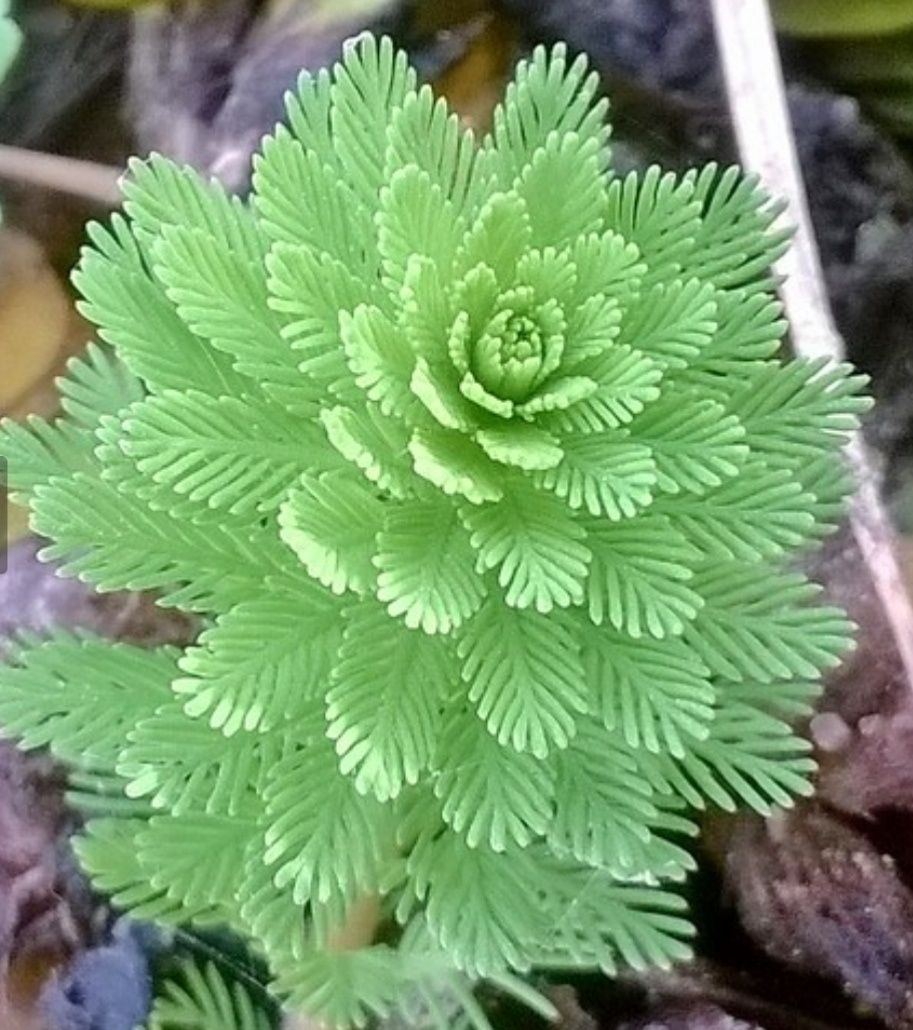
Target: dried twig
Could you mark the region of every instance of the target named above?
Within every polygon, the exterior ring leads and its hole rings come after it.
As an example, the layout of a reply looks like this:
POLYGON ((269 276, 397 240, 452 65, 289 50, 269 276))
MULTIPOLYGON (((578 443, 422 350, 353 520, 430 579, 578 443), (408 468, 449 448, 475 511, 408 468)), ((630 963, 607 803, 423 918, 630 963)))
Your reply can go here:
POLYGON ((69 194, 106 208, 116 207, 120 202, 120 192, 118 182, 122 170, 112 166, 0 144, 0 178, 69 194))
MULTIPOLYGON (((745 166, 758 174, 770 194, 788 199, 788 217, 795 229, 794 244, 778 264, 777 271, 784 277, 780 293, 788 316, 793 349, 799 356, 841 359, 846 349, 832 318, 791 127, 779 57, 767 0, 711 0, 711 4, 735 132, 745 166)), ((858 483, 851 517, 851 529, 893 632, 895 645, 905 671, 907 683, 913 691, 913 611, 894 552, 893 533, 879 498, 876 475, 861 439, 853 440, 847 452, 858 483)))

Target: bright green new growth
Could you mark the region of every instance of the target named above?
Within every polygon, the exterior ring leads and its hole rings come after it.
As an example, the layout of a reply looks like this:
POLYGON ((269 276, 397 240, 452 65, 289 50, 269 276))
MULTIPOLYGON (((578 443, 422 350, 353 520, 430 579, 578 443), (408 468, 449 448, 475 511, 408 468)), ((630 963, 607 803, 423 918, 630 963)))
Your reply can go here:
POLYGON ((62 421, 4 427, 13 487, 32 499, 34 529, 52 539, 44 554, 101 589, 148 588, 208 620, 196 644, 179 654, 67 637, 27 645, 0 678, 0 722, 31 748, 47 744, 73 767, 78 800, 114 814, 90 822, 78 850, 99 886, 136 914, 170 923, 230 923, 268 957, 278 997, 331 1023, 352 1024, 398 1007, 485 1025, 469 987, 481 977, 537 1002, 519 976, 534 968, 666 964, 687 954, 688 925, 675 886, 689 871, 687 806, 747 804, 764 813, 810 791, 808 746, 789 729, 848 646, 851 629, 840 611, 811 603, 817 590, 786 563, 831 527, 848 487, 837 455, 866 403, 847 367, 777 359, 783 326, 767 269, 786 244, 764 195, 735 170, 611 177, 605 112, 594 78, 560 46, 524 62, 479 147, 386 41, 363 38, 330 73, 303 76, 288 104, 288 125, 263 143, 248 204, 159 158, 131 165, 123 218, 93 229, 75 281, 105 344, 70 366, 62 421), (373 894, 383 903, 378 944, 354 951, 333 947, 351 905, 373 894))

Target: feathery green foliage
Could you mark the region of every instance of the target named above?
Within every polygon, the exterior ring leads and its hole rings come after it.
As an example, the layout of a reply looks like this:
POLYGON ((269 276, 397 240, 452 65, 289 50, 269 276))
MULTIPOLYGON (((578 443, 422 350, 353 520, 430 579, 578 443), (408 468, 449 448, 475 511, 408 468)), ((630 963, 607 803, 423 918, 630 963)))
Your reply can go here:
MULTIPOLYGON (((829 529, 846 489, 837 455, 867 403, 848 367, 778 359, 783 325, 768 269, 787 241, 757 183, 734 170, 614 177, 596 78, 559 46, 521 63, 489 135, 477 144, 386 40, 362 37, 331 72, 303 76, 288 103, 288 123, 263 143, 249 203, 158 157, 131 164, 123 215, 94 228, 74 280, 103 343, 69 366, 64 419, 3 428, 13 488, 28 497, 49 558, 99 589, 156 588, 163 603, 206 616, 198 641, 183 652, 148 653, 79 637, 27 643, 0 677, 0 721, 28 747, 47 744, 72 768, 79 799, 101 812, 119 780, 121 804, 88 824, 78 850, 86 867, 122 908, 170 923, 230 923, 269 961, 277 997, 333 1026, 362 1025, 373 1015, 420 1009, 441 1025, 485 1026, 471 986, 482 978, 548 1012, 522 977, 532 969, 666 965, 687 955, 690 930, 676 886, 690 870, 688 806, 747 804, 764 813, 810 790, 809 746, 788 727, 850 645, 850 627, 840 611, 814 603, 816 588, 784 564, 829 529), (381 912, 376 942, 354 947, 350 916, 374 897, 381 912)), ((258 1017, 203 973, 157 1013, 162 1028, 206 1007, 226 1024, 259 1028, 258 1017)))
POLYGON ((166 983, 157 998, 148 1026, 150 1030, 242 1030, 274 1030, 275 1021, 239 982, 228 983, 215 965, 211 962, 202 967, 188 960, 179 972, 166 983))

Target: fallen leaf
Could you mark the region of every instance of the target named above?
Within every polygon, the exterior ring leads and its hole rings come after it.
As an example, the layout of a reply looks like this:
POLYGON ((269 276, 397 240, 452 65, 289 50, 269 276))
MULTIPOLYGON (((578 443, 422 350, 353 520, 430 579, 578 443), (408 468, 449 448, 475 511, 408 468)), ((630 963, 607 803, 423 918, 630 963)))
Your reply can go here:
POLYGON ((0 232, 0 414, 16 414, 30 406, 30 396, 41 390, 59 362, 71 327, 71 303, 62 285, 47 263, 39 246, 23 234, 6 229, 0 232))
POLYGON ((493 110, 502 97, 505 84, 516 56, 516 41, 512 25, 505 18, 497 16, 481 16, 476 21, 478 28, 472 35, 463 54, 439 76, 435 84, 438 92, 446 97, 450 105, 461 117, 465 123, 479 132, 487 131, 490 126, 493 110))

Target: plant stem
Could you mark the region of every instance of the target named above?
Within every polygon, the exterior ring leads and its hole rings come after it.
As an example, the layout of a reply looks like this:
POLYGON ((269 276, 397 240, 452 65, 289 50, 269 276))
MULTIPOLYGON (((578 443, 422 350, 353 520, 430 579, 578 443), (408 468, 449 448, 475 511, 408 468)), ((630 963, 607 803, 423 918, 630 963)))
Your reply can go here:
POLYGON ((381 916, 379 896, 371 894, 358 899, 350 908, 345 922, 340 928, 329 935, 326 947, 331 951, 346 951, 355 950, 368 946, 374 941, 381 916))
MULTIPOLYGON (((357 899, 350 908, 343 924, 328 936, 326 947, 328 951, 350 951, 369 946, 375 939, 381 915, 380 899, 377 895, 369 894, 357 899)), ((305 1013, 289 1013, 284 1018, 282 1030, 326 1030, 323 1024, 305 1013)))

